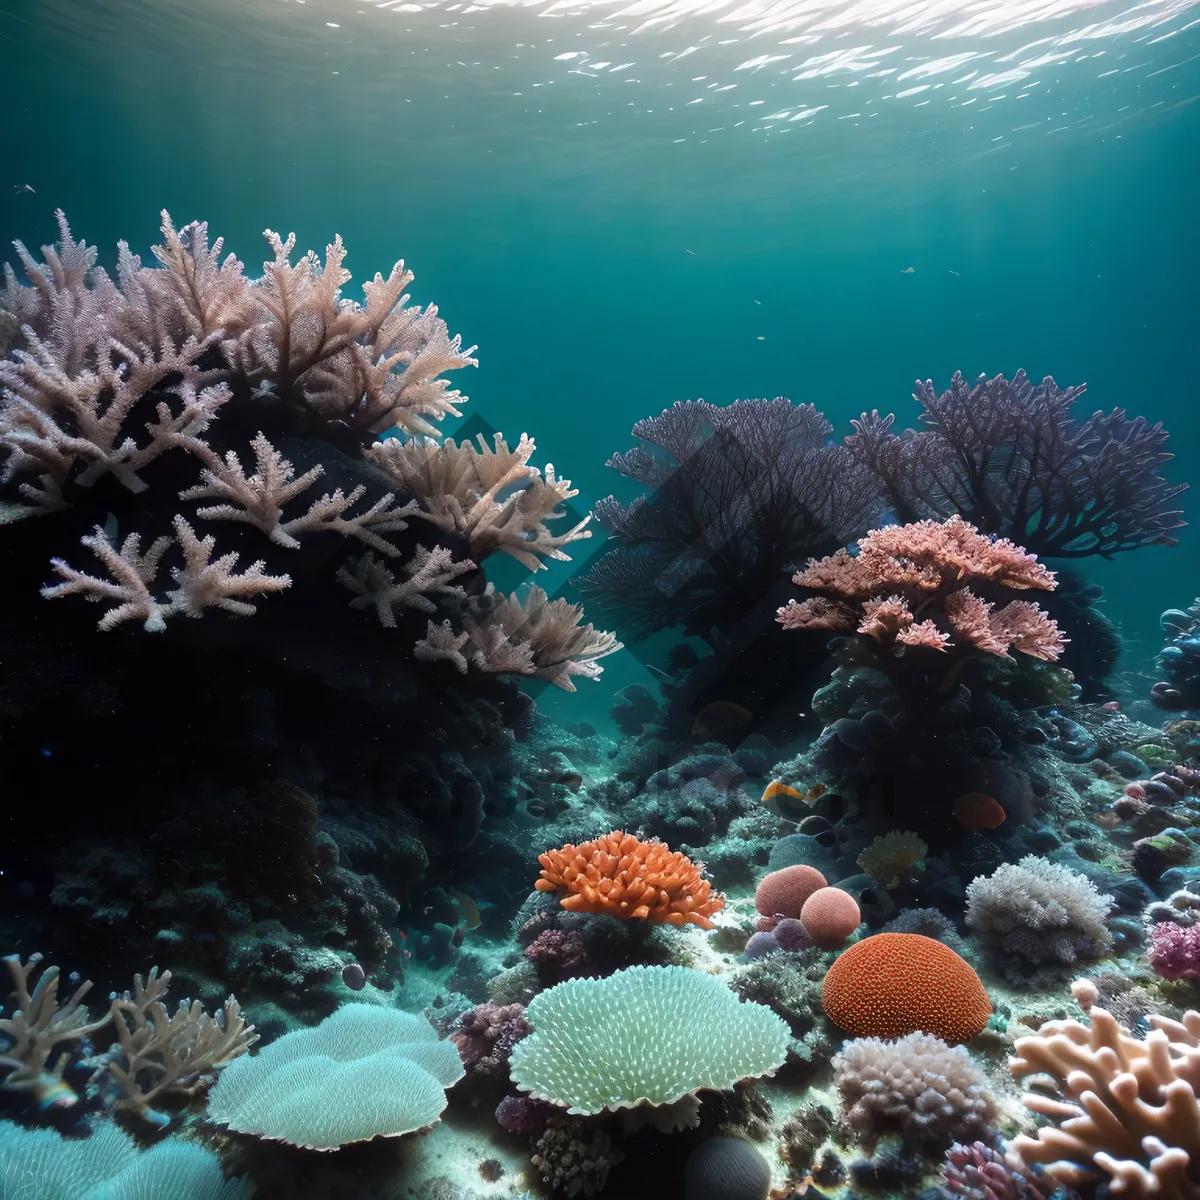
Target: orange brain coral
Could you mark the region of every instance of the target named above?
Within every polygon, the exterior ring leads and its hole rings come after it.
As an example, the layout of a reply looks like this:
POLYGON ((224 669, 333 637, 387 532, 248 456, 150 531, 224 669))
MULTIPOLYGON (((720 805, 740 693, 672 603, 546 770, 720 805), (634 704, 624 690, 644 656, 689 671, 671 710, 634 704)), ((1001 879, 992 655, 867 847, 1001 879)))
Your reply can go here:
POLYGON ((538 856, 543 869, 534 887, 543 892, 567 891, 560 904, 569 911, 601 914, 675 925, 693 924, 707 930, 713 927, 709 917, 724 907, 724 896, 714 891, 691 860, 656 840, 644 842, 622 831, 614 831, 602 837, 576 846, 571 844, 538 856))
POLYGON ((835 1024, 857 1037, 896 1038, 920 1031, 954 1044, 970 1040, 982 1031, 993 1009, 978 975, 969 964, 945 945, 930 938, 915 934, 885 933, 871 936, 851 946, 835 961, 825 977, 823 992, 824 1011, 835 1024))

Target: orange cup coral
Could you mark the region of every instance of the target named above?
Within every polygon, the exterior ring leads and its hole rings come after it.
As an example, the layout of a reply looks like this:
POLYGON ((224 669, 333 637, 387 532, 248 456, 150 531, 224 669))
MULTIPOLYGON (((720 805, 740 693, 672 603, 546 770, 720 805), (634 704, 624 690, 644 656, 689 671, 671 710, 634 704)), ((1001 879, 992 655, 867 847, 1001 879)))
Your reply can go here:
POLYGON ((574 912, 601 914, 680 926, 690 923, 706 930, 714 927, 708 918, 724 907, 724 895, 714 891, 691 860, 658 840, 644 841, 618 830, 578 846, 571 844, 538 856, 543 870, 534 887, 543 892, 565 891, 561 907, 574 912))

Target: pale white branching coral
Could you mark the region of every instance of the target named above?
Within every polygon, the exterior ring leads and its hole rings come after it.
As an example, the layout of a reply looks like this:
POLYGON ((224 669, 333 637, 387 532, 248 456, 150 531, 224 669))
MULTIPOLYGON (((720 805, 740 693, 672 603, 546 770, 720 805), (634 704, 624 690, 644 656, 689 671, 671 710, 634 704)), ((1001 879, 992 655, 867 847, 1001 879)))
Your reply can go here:
POLYGON ((603 671, 598 660, 623 648, 614 634, 596 630, 592 624, 580 625, 583 609, 562 598, 551 601, 543 589, 531 586, 523 601, 517 594, 499 595, 490 584, 483 598, 463 620, 473 651, 471 661, 478 669, 491 673, 516 673, 534 675, 568 691, 574 691, 573 675, 596 679, 603 671))
POLYGON ((555 511, 559 504, 578 494, 568 480, 557 479, 552 465, 547 465, 545 475, 528 463, 536 444, 525 433, 512 450, 498 433, 490 450, 481 433, 478 450, 468 441, 458 446, 452 438, 439 445, 424 439, 384 439, 368 449, 367 456, 421 501, 423 517, 445 531, 459 533, 468 539, 470 554, 477 562, 496 550, 504 551, 533 571, 545 566, 543 558, 569 560, 561 546, 589 536, 588 517, 560 535, 551 533, 544 522, 563 515, 555 511))
POLYGON ((426 419, 460 415, 455 405, 463 398, 439 375, 475 363, 457 336, 452 338, 434 308, 408 307, 404 290, 414 277, 398 260, 386 280, 379 274, 364 286, 365 306, 341 298, 340 290, 352 277, 342 265, 346 253, 339 235, 327 246, 324 265, 312 251, 292 263, 296 237, 264 232, 273 253, 251 295, 264 314, 237 342, 237 359, 250 376, 270 380, 282 395, 301 387, 306 402, 325 417, 377 434, 396 424, 412 433, 433 434, 436 430, 426 419))
POLYGON ((305 513, 284 523, 282 507, 306 490, 324 473, 320 463, 295 479, 293 466, 261 432, 250 442, 256 458, 256 472, 248 477, 236 453, 230 450, 222 461, 208 451, 203 457, 210 464, 201 471, 201 483, 178 494, 182 500, 219 499, 227 502, 197 509, 198 518, 244 522, 255 526, 280 547, 298 548, 297 533, 332 532, 355 538, 390 558, 399 554, 398 549, 379 534, 407 529, 405 518, 418 510, 415 501, 396 509, 392 492, 382 497, 365 512, 347 517, 346 512, 364 496, 366 489, 360 484, 347 495, 339 488, 315 501, 305 513))
POLYGON ((382 626, 392 628, 396 626, 395 608, 411 607, 430 614, 437 609, 429 594, 463 596, 462 588, 453 585, 452 580, 476 568, 471 560, 455 561, 449 549, 438 546, 431 549, 417 547, 413 557, 401 569, 405 578, 398 583, 392 571, 368 552, 351 567, 342 567, 338 572, 337 578, 355 594, 350 607, 357 608, 375 607, 382 626))
POLYGON ((884 1133, 897 1132, 908 1142, 921 1146, 948 1145, 951 1141, 987 1136, 997 1108, 984 1076, 964 1047, 952 1047, 933 1035, 917 1032, 892 1041, 875 1038, 850 1039, 833 1059, 834 1080, 844 1108, 843 1121, 870 1148, 884 1133))
POLYGON ((157 538, 144 555, 140 550, 140 536, 128 534, 118 552, 100 526, 80 540, 106 567, 111 578, 102 579, 77 570, 61 559, 52 559, 52 567, 65 582, 42 587, 42 595, 50 600, 78 594, 93 602, 110 602, 113 606, 101 617, 98 627, 106 632, 129 620, 141 620, 146 631, 163 632, 167 618, 176 614, 199 618, 206 608, 220 608, 240 616, 250 616, 257 610, 248 598, 285 589, 292 584, 288 575, 272 576, 265 573, 262 559, 241 572, 233 571, 239 556, 234 551, 212 560, 216 539, 211 535, 200 538, 180 514, 174 518, 175 538, 157 538), (182 551, 185 564, 170 571, 177 586, 160 599, 151 592, 164 554, 176 544, 182 551))
POLYGON ((438 623, 429 620, 425 637, 417 641, 414 647, 414 654, 417 659, 430 662, 443 661, 449 662, 461 673, 467 673, 469 662, 463 652, 469 639, 469 633, 455 631, 450 620, 446 619, 438 623))
MULTIPOLYGON (((219 384, 222 357, 254 382, 268 382, 279 398, 309 408, 327 420, 378 433, 396 423, 412 432, 434 432, 429 422, 456 413, 461 396, 439 375, 475 363, 432 308, 407 307, 403 290, 413 276, 401 264, 364 286, 365 306, 340 298, 339 290, 348 280, 340 237, 328 247, 324 267, 312 253, 291 265, 294 240, 266 234, 276 257, 253 284, 232 254, 220 262, 221 240, 209 247, 206 225, 195 223, 178 232, 163 212, 163 244, 153 250, 160 266, 147 268, 122 242, 116 280, 96 265, 96 249, 74 240, 64 215, 59 211, 60 246, 44 246, 42 264, 17 242, 27 284, 8 266, 5 305, 21 323, 24 346, 0 363, 0 449, 8 449, 2 479, 19 482, 31 514, 63 507, 62 487, 69 478, 86 488, 108 473, 134 492, 146 488, 138 471, 170 449, 208 450, 201 434, 231 393, 219 384), (135 426, 134 409, 152 391, 162 396, 148 442, 135 426)), ((211 471, 213 452, 199 455, 211 471)))
POLYGON ((1105 922, 1112 905, 1112 896, 1102 894, 1085 876, 1032 854, 1015 863, 1002 864, 991 876, 979 876, 967 887, 967 923, 1011 971, 1020 974, 1043 964, 1065 964, 1101 957, 1112 945, 1112 936, 1105 922))
POLYGON ((1144 1039, 1135 1038, 1106 1010, 1091 1004, 1096 990, 1083 980, 1075 992, 1088 1013, 1088 1023, 1068 1020, 1046 1022, 1035 1035, 1017 1039, 1009 1065, 1015 1079, 1048 1075, 1057 1083, 1060 1095, 1026 1094, 1023 1103, 1048 1122, 1035 1137, 1019 1136, 1012 1145, 1026 1163, 1045 1165, 1046 1174, 1071 1187, 1090 1188, 1105 1182, 1112 1194, 1139 1200, 1194 1200, 1200 1193, 1200 1102, 1196 1099, 1200 1077, 1200 1012, 1188 1011, 1179 1022, 1154 1014, 1147 1017, 1151 1029, 1144 1039))

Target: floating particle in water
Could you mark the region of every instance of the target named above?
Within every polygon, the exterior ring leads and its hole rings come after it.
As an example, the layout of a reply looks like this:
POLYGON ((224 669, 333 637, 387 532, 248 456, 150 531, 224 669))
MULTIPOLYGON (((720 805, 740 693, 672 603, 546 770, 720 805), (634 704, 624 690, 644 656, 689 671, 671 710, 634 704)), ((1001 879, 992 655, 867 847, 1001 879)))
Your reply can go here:
POLYGON ((362 966, 355 962, 344 966, 341 973, 343 983, 352 990, 357 991, 362 990, 367 982, 365 972, 362 966))
POLYGON ((910 266, 902 269, 900 273, 908 275, 915 274, 915 267, 910 266))

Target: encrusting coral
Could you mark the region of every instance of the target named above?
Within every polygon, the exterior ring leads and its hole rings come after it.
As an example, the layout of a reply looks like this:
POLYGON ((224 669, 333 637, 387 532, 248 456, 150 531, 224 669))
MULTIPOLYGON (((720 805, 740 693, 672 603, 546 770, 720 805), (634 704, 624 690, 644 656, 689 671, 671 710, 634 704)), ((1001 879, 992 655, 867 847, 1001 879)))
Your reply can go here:
POLYGON ((710 917, 724 907, 724 897, 713 890, 696 865, 684 855, 655 840, 643 842, 627 832, 614 831, 598 839, 577 845, 570 844, 539 856, 541 876, 534 885, 541 892, 566 892, 561 901, 562 907, 573 912, 605 914, 616 917, 677 925, 694 924, 705 930, 713 928, 710 917))
POLYGON ((1015 1079, 1048 1074, 1058 1083, 1060 1098, 1031 1093, 1022 1098, 1027 1107, 1050 1121, 1035 1137, 1019 1136, 1012 1145, 1026 1163, 1043 1164, 1048 1175, 1069 1186, 1080 1187, 1107 1181, 1112 1192, 1136 1199, 1153 1197, 1169 1200, 1195 1200, 1200 1191, 1196 1170, 1200 1160, 1200 1102, 1196 1099, 1200 1077, 1200 1012, 1187 1011, 1179 1022, 1152 1013, 1147 1018, 1151 1029, 1144 1038, 1134 1038, 1109 1012, 1095 1004, 1097 989, 1087 980, 1080 980, 1071 989, 1090 1018, 1086 1024, 1074 1020, 1048 1021, 1034 1035, 1017 1039, 1009 1066, 1015 1079))

